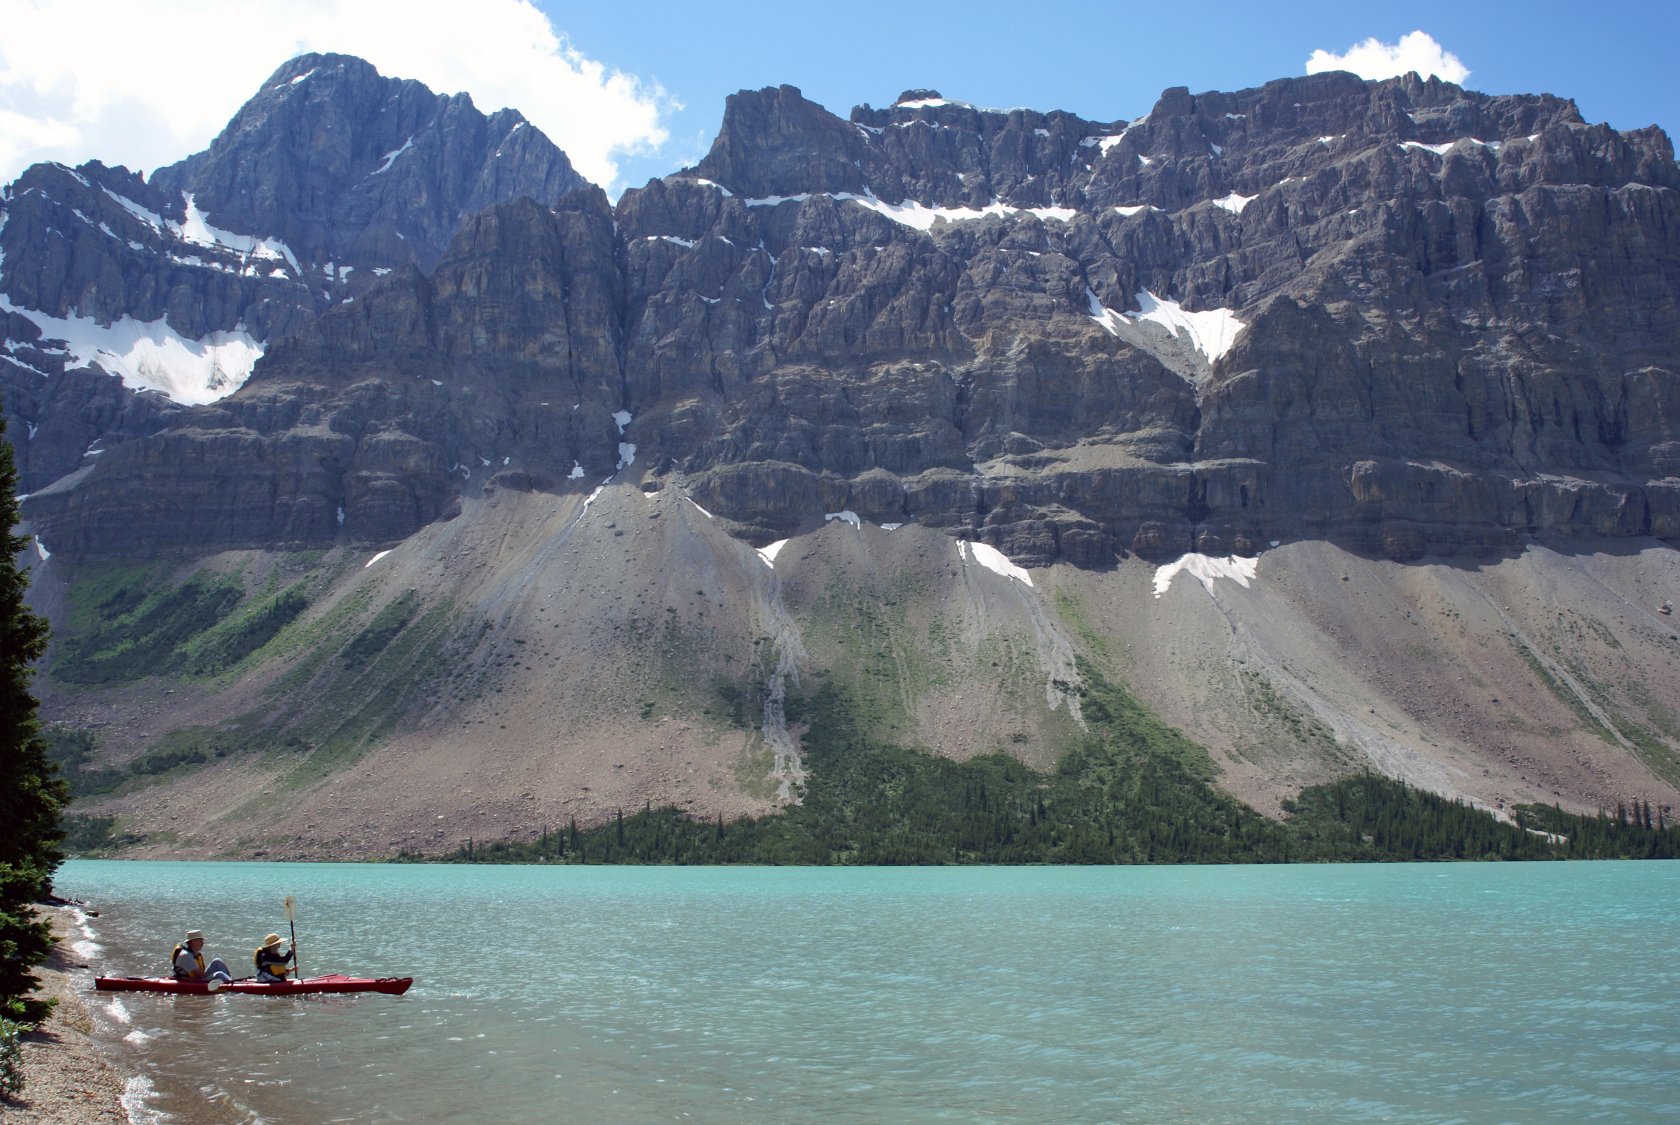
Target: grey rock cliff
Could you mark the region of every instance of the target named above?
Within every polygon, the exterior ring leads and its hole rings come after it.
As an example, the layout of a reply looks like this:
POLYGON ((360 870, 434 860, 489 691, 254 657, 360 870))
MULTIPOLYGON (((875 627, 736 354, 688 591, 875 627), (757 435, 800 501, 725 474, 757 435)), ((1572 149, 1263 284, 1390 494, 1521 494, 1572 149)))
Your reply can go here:
POLYGON ((238 395, 171 419, 167 433, 133 442, 31 499, 27 511, 55 551, 124 551, 107 522, 136 505, 205 505, 226 514, 182 532, 159 514, 139 542, 177 548, 394 539, 449 511, 453 498, 481 487, 593 488, 605 474, 680 476, 698 501, 755 543, 783 537, 846 507, 882 523, 914 521, 992 543, 1019 563, 1106 566, 1124 553, 1253 552, 1278 539, 1321 538, 1394 557, 1510 550, 1532 536, 1680 536, 1680 176, 1666 135, 1584 124, 1571 103, 1547 96, 1490 97, 1415 77, 1374 83, 1330 73, 1227 94, 1169 90, 1142 120, 1092 123, 1064 113, 990 112, 921 92, 841 120, 786 86, 733 96, 713 150, 696 167, 626 193, 611 213, 598 195, 575 194, 558 210, 502 203, 463 225, 431 270, 420 257, 274 348, 238 395), (161 497, 146 503, 131 484, 141 464, 161 497))
POLYGON ((612 279, 612 215, 602 193, 574 192, 556 212, 526 199, 486 210, 465 223, 429 278, 410 266, 382 280, 357 301, 334 308, 301 336, 277 344, 242 391, 213 405, 182 412, 161 433, 113 448, 95 465, 36 494, 45 535, 75 553, 237 546, 312 546, 338 539, 389 543, 452 511, 462 490, 556 488, 585 472, 596 481, 616 470, 618 433, 612 416, 620 397, 612 279))
MULTIPOLYGON (((168 414, 167 404, 130 405, 131 392, 61 375, 76 363, 64 349, 39 346, 57 329, 38 322, 72 318, 94 338, 117 322, 142 322, 159 338, 173 333, 191 349, 215 333, 242 333, 256 346, 300 331, 324 311, 352 299, 384 274, 409 265, 431 270, 463 220, 497 202, 526 197, 550 203, 587 185, 557 148, 513 110, 481 115, 465 95, 439 96, 417 82, 383 77, 364 61, 340 55, 305 55, 282 65, 204 152, 145 178, 122 167, 35 165, 8 188, 0 231, 0 291, 20 326, 0 351, 0 387, 12 429, 37 435, 19 446, 20 471, 28 488, 41 488, 76 466, 66 451, 138 436, 135 420, 168 414), (127 425, 106 429, 113 396, 127 425), (43 374, 55 384, 49 392, 37 385, 43 374)), ((244 370, 200 397, 226 394, 244 370)))

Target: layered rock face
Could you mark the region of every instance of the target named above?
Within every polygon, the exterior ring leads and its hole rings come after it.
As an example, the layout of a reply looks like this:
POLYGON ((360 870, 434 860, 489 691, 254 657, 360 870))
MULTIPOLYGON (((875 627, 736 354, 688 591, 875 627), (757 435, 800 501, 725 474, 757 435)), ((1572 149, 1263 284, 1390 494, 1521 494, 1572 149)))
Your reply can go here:
POLYGON ((367 62, 345 56, 308 54, 281 66, 206 151, 145 178, 120 167, 35 165, 8 189, 0 219, 0 314, 6 317, 6 346, 0 350, 0 381, 26 487, 39 488, 78 468, 86 452, 142 435, 173 412, 170 405, 209 403, 237 389, 269 341, 300 331, 327 309, 348 301, 395 268, 432 269, 463 219, 494 203, 526 197, 551 202, 585 185, 561 152, 512 110, 484 117, 465 95, 438 96, 416 82, 381 77, 367 62), (119 389, 98 378, 64 375, 84 369, 122 376, 119 389), (136 400, 133 393, 150 389, 157 401, 136 400))
MULTIPOLYGON (((920 90, 842 121, 786 86, 732 97, 713 151, 696 167, 626 193, 614 209, 595 191, 569 194, 559 208, 501 202, 461 226, 434 264, 421 252, 271 349, 238 394, 162 419, 163 431, 118 446, 31 498, 25 510, 52 549, 82 553, 395 540, 450 511, 456 497, 486 486, 589 490, 611 475, 681 476, 694 498, 754 543, 784 537, 847 507, 876 522, 916 522, 994 544, 1020 564, 1104 567, 1125 554, 1252 553, 1271 541, 1317 537, 1397 558, 1510 549, 1531 536, 1680 536, 1680 173, 1664 134, 1585 125, 1571 104, 1551 97, 1489 97, 1414 77, 1377 83, 1331 73, 1229 94, 1169 90, 1145 119, 1102 124, 1063 113, 988 112, 920 90)), ((244 147, 220 146, 152 179, 165 192, 192 181, 247 227, 310 194, 301 184, 249 184, 237 172, 244 147)), ((318 254, 388 246, 374 224, 336 244, 326 232, 355 228, 354 191, 310 219, 272 219, 273 229, 318 254)), ((282 70, 238 120, 285 118, 289 86, 313 83, 303 59, 282 70)), ((437 171, 468 207, 483 178, 437 171)))
POLYGON ((1666 137, 1583 125, 1571 105, 1551 98, 1485 98, 1443 83, 1322 75, 1228 95, 1168 91, 1146 119, 1109 127, 1058 114, 988 113, 917 92, 886 111, 856 110, 848 129, 785 88, 737 98, 691 189, 677 179, 623 201, 628 256, 733 257, 734 269, 660 285, 648 308, 631 310, 627 384, 650 401, 688 392, 694 410, 711 404, 704 382, 739 378, 752 410, 723 409, 710 436, 682 449, 708 500, 767 535, 784 531, 816 497, 884 519, 930 521, 993 541, 1020 561, 1101 564, 1119 552, 1252 551, 1275 539, 1324 536, 1394 556, 1508 547, 1526 533, 1675 535, 1677 467, 1676 170, 1666 137), (702 328, 700 364, 678 356, 668 307, 687 305, 702 328), (741 292, 764 277, 763 308, 741 292))

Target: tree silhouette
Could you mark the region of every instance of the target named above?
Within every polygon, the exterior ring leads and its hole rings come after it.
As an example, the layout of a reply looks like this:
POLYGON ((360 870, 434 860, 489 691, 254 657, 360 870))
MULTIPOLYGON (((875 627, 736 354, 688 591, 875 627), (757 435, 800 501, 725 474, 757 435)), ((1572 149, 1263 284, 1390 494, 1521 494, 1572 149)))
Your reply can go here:
POLYGON ((50 926, 34 918, 32 906, 50 891, 52 876, 62 858, 60 816, 68 790, 47 755, 30 684, 34 662, 44 653, 48 638, 47 622, 29 609, 23 598, 29 582, 16 557, 29 546, 28 538, 15 533, 20 514, 16 494, 18 481, 12 447, 5 439, 4 415, 0 415, 0 566, 0 823, 6 826, 0 833, 0 1014, 32 1021, 45 1015, 45 1005, 25 998, 37 982, 32 970, 51 950, 50 926))

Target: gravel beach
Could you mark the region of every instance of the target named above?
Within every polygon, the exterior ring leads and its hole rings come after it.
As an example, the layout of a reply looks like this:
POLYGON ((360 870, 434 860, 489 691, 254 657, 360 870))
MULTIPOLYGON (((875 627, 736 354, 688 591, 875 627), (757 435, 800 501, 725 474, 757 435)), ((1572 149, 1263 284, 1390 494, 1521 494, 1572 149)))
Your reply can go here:
POLYGON ((93 1022, 89 1007, 91 972, 70 946, 77 937, 73 916, 65 909, 42 908, 50 917, 59 945, 38 972, 41 983, 36 996, 59 1001, 50 1016, 39 1028, 24 1037, 23 1049, 25 1085, 16 1098, 0 1099, 0 1119, 8 1125, 30 1123, 50 1125, 126 1125, 129 1119, 121 1103, 126 1081, 107 1060, 93 1037, 93 1022))

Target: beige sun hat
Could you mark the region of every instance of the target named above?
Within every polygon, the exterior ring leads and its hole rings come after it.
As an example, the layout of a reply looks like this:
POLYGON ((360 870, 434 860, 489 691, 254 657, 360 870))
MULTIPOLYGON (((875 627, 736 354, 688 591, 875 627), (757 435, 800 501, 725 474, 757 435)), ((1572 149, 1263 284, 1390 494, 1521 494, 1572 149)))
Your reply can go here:
POLYGON ((204 935, 201 930, 195 929, 189 929, 186 933, 184 941, 189 942, 196 940, 204 940, 204 935))
POLYGON ((264 940, 261 949, 268 949, 283 943, 281 936, 275 933, 270 933, 264 940))

